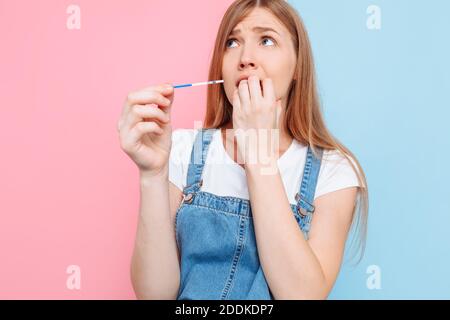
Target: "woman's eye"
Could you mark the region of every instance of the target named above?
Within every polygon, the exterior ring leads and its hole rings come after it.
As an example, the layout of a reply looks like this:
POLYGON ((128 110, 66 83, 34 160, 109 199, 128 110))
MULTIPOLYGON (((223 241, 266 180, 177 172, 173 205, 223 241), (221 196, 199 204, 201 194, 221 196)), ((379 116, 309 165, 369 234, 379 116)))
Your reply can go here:
POLYGON ((273 39, 272 39, 269 37, 264 37, 264 39, 267 39, 273 42, 274 42, 273 39))
MULTIPOLYGON (((235 41, 238 39, 232 38, 230 39, 228 39, 226 46, 228 49, 229 47, 228 45, 231 43, 229 42, 235 41)), ((261 39, 266 40, 266 39, 270 40, 275 43, 275 41, 270 37, 266 37, 268 36, 264 37, 261 39)))
POLYGON ((237 40, 235 39, 228 39, 227 42, 226 46, 227 48, 230 46, 228 46, 230 42, 237 40))

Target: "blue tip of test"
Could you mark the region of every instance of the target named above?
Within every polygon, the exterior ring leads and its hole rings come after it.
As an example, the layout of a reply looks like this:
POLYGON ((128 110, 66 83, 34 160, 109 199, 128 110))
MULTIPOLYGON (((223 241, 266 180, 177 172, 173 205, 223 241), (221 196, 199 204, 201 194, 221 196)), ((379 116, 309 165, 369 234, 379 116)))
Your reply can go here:
POLYGON ((203 82, 192 83, 176 85, 173 87, 176 88, 191 87, 195 86, 210 85, 215 84, 224 83, 224 80, 215 80, 211 81, 203 82))
POLYGON ((176 88, 189 87, 193 85, 191 84, 186 84, 182 85, 177 85, 173 87, 176 88))

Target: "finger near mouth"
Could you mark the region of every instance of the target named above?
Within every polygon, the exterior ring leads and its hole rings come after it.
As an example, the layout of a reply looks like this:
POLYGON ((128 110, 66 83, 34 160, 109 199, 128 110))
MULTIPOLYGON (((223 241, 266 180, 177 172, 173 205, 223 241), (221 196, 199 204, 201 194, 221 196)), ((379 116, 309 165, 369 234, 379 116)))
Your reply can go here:
MULTIPOLYGON (((263 80, 259 80, 259 83, 262 90, 263 87, 263 80)), ((236 88, 239 88, 240 83, 243 81, 244 80, 241 81, 236 84, 236 88)))
MULTIPOLYGON (((262 83, 262 81, 259 81, 260 85, 261 93, 262 96, 264 96, 264 89, 262 83)), ((240 83, 238 83, 235 88, 235 91, 236 89, 239 95, 239 87, 240 83)))

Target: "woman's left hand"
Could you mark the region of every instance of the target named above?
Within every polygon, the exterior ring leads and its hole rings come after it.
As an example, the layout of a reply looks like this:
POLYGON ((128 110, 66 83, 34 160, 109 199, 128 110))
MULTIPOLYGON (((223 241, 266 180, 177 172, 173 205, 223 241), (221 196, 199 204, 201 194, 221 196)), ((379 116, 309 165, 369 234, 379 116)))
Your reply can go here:
POLYGON ((235 138, 238 145, 238 152, 245 165, 252 164, 260 164, 263 162, 272 161, 277 158, 275 154, 277 152, 279 144, 279 117, 281 113, 281 100, 276 98, 272 80, 269 77, 262 81, 263 93, 261 89, 259 77, 255 76, 251 76, 246 80, 241 81, 233 96, 233 128, 235 132, 235 138))

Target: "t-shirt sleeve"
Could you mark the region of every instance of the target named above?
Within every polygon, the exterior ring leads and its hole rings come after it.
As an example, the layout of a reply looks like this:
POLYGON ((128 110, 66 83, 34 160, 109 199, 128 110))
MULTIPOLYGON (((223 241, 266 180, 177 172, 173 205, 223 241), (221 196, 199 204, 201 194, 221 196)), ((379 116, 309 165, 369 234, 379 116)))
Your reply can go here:
MULTIPOLYGON (((322 162, 318 177, 317 185, 314 199, 327 193, 354 186, 360 186, 358 176, 355 171, 350 162, 342 153, 337 150, 326 150, 323 154, 322 162)), ((357 169, 355 161, 352 159, 353 163, 357 169)))
POLYGON ((193 130, 185 129, 177 129, 172 132, 172 145, 170 154, 169 159, 169 180, 182 191, 183 191, 186 185, 187 171, 189 163, 190 157, 190 152, 192 148, 193 142, 193 130))

